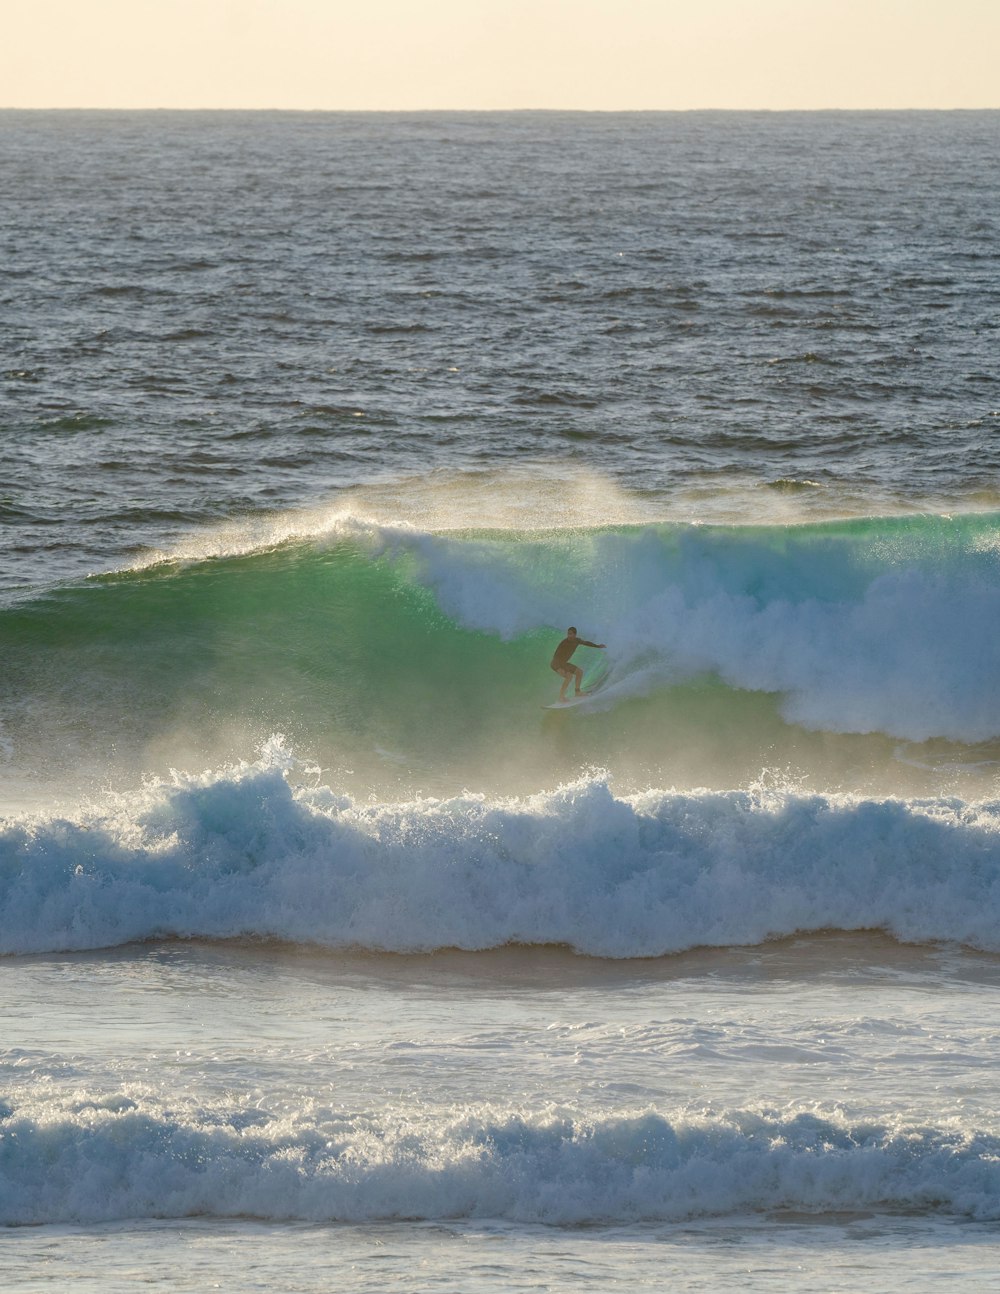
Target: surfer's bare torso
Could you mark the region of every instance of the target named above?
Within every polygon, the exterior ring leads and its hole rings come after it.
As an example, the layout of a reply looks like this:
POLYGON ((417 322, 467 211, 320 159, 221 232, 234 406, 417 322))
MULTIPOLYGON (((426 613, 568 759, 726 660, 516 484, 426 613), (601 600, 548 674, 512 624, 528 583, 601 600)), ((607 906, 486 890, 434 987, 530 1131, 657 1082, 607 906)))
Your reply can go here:
POLYGON ((575 627, 570 627, 565 638, 558 645, 550 663, 551 669, 562 676, 559 700, 565 700, 568 682, 575 679, 575 695, 581 695, 581 683, 584 672, 579 667, 571 664, 571 658, 577 647, 584 646, 600 649, 604 649, 604 644, 593 643, 578 637, 575 627))

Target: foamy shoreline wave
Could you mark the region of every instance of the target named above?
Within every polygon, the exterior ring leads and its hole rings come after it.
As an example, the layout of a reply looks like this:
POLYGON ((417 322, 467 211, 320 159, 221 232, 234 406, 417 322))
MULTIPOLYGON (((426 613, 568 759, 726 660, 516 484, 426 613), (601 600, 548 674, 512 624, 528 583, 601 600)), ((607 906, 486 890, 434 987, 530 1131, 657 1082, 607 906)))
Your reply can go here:
POLYGON ((1000 1141, 995 1134, 953 1126, 924 1126, 896 1120, 850 1121, 841 1113, 739 1109, 698 1116, 647 1111, 588 1120, 563 1110, 528 1113, 472 1109, 437 1118, 422 1111, 397 1120, 314 1113, 277 1116, 258 1109, 165 1109, 154 1103, 118 1096, 53 1107, 40 1116, 8 1104, 0 1107, 0 1224, 90 1223, 129 1218, 234 1217, 332 1222, 496 1218, 554 1226, 683 1219, 786 1209, 826 1212, 860 1207, 944 1212, 983 1220, 1000 1218, 1000 1141))
POLYGON ((521 799, 494 799, 481 795, 368 805, 323 786, 298 785, 292 757, 276 742, 258 763, 162 783, 67 817, 38 816, 0 822, 0 952, 11 954, 90 949, 166 937, 222 939, 253 936, 326 946, 400 952, 558 944, 598 957, 650 957, 700 946, 744 945, 807 931, 879 929, 908 942, 956 941, 985 950, 1000 950, 1000 801, 970 803, 956 798, 876 799, 781 790, 662 792, 617 797, 600 776, 521 799))

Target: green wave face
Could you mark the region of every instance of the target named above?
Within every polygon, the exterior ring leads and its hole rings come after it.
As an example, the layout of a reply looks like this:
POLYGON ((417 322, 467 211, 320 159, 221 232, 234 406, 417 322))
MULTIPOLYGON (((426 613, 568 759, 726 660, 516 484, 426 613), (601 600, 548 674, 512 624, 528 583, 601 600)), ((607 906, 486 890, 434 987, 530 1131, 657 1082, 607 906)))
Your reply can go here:
MULTIPOLYGON (((467 788, 523 792, 554 785, 592 767, 606 768, 622 785, 740 785, 763 775, 868 789, 940 789, 940 766, 960 747, 985 757, 958 761, 979 766, 991 755, 994 723, 975 692, 995 670, 1000 609, 988 589, 996 564, 996 517, 879 519, 787 528, 620 527, 571 532, 428 535, 417 532, 367 532, 326 541, 297 541, 269 551, 125 573, 55 590, 0 614, 4 669, 0 685, 1 734, 17 767, 91 776, 254 756, 257 745, 277 730, 355 793, 442 793, 467 788), (547 662, 569 622, 609 644, 613 684, 603 708, 545 712, 560 687, 547 662), (898 759, 901 739, 912 758, 898 759)), ((575 660, 594 674, 604 657, 581 647, 575 660)))
POLYGON ((276 552, 108 578, 54 592, 39 603, 5 614, 3 628, 8 662, 0 688, 7 729, 31 748, 35 761, 64 757, 87 760, 87 748, 145 753, 155 763, 174 752, 183 757, 226 758, 279 729, 325 762, 360 765, 375 782, 407 780, 406 769, 432 784, 487 748, 508 749, 525 724, 525 706, 533 723, 553 691, 546 674, 549 635, 533 635, 512 643, 455 624, 439 610, 431 591, 408 578, 405 561, 373 558, 349 543, 321 551, 297 545, 276 552))

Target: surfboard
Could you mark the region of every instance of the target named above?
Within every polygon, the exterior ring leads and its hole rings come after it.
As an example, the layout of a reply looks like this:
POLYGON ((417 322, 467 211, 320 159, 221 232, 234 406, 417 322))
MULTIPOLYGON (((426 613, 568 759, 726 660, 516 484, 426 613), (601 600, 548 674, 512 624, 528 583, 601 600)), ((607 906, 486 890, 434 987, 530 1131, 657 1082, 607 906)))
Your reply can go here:
POLYGON ((929 741, 922 743, 902 743, 894 748, 893 757, 899 762, 915 768, 939 774, 976 774, 985 769, 1000 765, 1000 746, 995 742, 987 742, 964 746, 958 743, 929 741))
POLYGON ((590 698, 592 694, 590 691, 585 691, 578 695, 569 696, 565 701, 557 701, 541 706, 546 710, 560 710, 570 708, 579 705, 590 698))

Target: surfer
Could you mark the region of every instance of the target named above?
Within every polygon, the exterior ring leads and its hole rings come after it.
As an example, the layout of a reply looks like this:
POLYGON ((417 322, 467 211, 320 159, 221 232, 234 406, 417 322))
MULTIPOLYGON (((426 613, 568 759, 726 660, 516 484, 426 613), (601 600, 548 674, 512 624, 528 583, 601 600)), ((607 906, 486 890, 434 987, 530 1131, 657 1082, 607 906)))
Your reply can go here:
POLYGON ((571 679, 575 679, 575 695, 581 695, 582 669, 570 663, 571 657, 578 646, 585 646, 604 650, 605 645, 587 641, 578 637, 576 627, 570 626, 567 630, 567 635, 557 647, 550 663, 551 669, 562 676, 562 682, 558 699, 561 703, 566 700, 566 690, 571 679))

